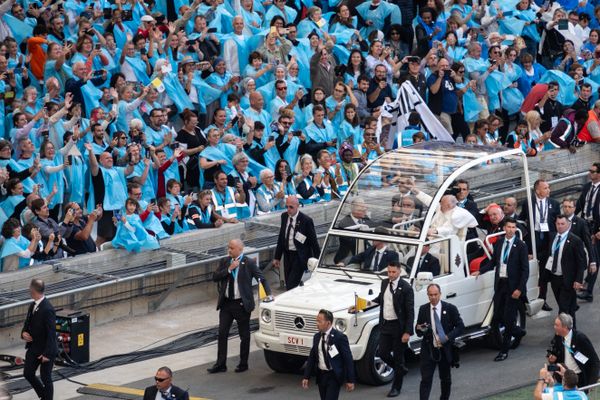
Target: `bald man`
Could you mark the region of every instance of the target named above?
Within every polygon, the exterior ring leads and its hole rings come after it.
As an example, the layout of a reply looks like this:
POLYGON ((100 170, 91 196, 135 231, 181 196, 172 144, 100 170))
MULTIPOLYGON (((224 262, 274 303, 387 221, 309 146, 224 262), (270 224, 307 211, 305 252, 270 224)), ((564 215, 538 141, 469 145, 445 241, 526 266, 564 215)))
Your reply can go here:
POLYGON ((302 277, 307 266, 308 259, 312 257, 319 257, 320 253, 320 249, 315 230, 313 220, 308 216, 299 211, 299 202, 297 197, 293 196, 289 196, 286 200, 286 212, 281 214, 281 222, 279 236, 273 262, 273 265, 278 269, 283 255, 285 263, 284 268, 285 281, 287 290, 293 289, 300 284, 302 277))
POLYGON ((207 372, 212 373, 226 372, 227 348, 229 331, 234 320, 237 324, 241 342, 240 347, 240 362, 234 371, 238 373, 248 370, 248 361, 250 342, 250 328, 249 323, 251 313, 255 307, 252 285, 253 278, 260 282, 264 285, 266 293, 271 296, 270 288, 262 273, 253 260, 244 255, 244 243, 238 239, 229 240, 228 249, 228 257, 224 259, 219 267, 213 274, 213 281, 218 282, 218 301, 217 310, 219 310, 218 353, 216 363, 207 372))

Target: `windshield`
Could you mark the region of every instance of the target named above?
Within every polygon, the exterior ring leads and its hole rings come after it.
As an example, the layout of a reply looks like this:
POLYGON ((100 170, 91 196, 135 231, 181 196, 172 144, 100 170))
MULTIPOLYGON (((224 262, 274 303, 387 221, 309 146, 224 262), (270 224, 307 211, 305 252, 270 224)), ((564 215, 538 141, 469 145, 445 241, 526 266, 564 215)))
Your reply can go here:
POLYGON ((355 237, 341 236, 330 234, 324 246, 323 255, 320 261, 320 268, 340 270, 341 269, 349 273, 358 272, 369 274, 381 273, 385 276, 385 272, 387 267, 390 262, 398 262, 408 274, 414 262, 417 246, 412 244, 395 243, 375 240, 369 240, 355 237))
MULTIPOLYGON (((414 240, 419 236, 432 199, 453 173, 468 162, 498 151, 487 147, 475 147, 439 144, 404 149, 387 153, 367 167, 353 184, 332 227, 339 230, 371 232, 378 234, 400 236, 414 240)), ((469 170, 470 177, 492 177, 503 164, 511 168, 510 161, 498 158, 497 162, 479 164, 469 170)))

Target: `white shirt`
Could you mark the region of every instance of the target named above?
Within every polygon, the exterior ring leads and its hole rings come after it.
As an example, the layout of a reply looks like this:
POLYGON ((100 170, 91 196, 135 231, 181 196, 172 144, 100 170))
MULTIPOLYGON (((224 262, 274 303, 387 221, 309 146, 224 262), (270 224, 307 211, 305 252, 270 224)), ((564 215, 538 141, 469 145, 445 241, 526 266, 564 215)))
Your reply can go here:
POLYGON ((41 298, 35 301, 34 302, 34 307, 32 311, 32 312, 36 312, 38 310, 40 303, 44 300, 45 296, 42 296, 41 298))
MULTIPOLYGON (((155 397, 155 400, 164 400, 163 395, 162 397, 161 391, 157 391, 157 393, 155 397)), ((172 388, 171 385, 167 390, 163 391, 169 396, 170 396, 171 388, 172 388)))
POLYGON ((438 344, 440 341, 439 337, 437 333, 436 325, 435 320, 434 313, 436 313, 441 322, 441 310, 442 306, 440 301, 438 304, 434 306, 435 305, 430 304, 430 316, 432 329, 436 343, 434 345, 439 348, 438 344), (435 312, 434 310, 435 307, 435 312))
POLYGON ((551 245, 550 252, 551 250, 550 257, 546 264, 546 269, 551 271, 553 262, 554 252, 554 248, 557 242, 559 235, 561 240, 560 245, 558 252, 557 269, 553 274, 558 276, 562 276, 562 268, 561 263, 563 250, 566 239, 570 231, 568 230, 561 234, 557 233, 557 234, 551 245))
POLYGON ((295 226, 299 212, 299 210, 294 216, 290 217, 288 215, 288 223, 284 233, 286 236, 289 228, 289 225, 292 224, 292 229, 290 230, 290 234, 288 240, 288 247, 290 251, 296 251, 296 248, 294 242, 295 230, 295 226))
POLYGON ((388 246, 385 246, 380 249, 376 250, 371 261, 370 269, 377 271, 378 269, 378 263, 380 263, 383 256, 383 254, 386 250, 388 246), (377 264, 375 264, 375 260, 377 260, 377 264))
POLYGON ((507 267, 506 263, 510 254, 511 249, 514 242, 514 237, 509 240, 504 240, 503 246, 501 250, 500 259, 500 268, 499 277, 502 278, 507 278, 507 267), (504 257, 506 251, 506 259, 505 256, 504 257))
POLYGON ((548 219, 548 198, 541 199, 536 196, 535 200, 534 209, 534 217, 535 221, 534 228, 535 231, 541 232, 540 223, 547 223, 548 219), (541 203, 541 210, 540 207, 540 201, 541 203), (543 218, 541 217, 543 213, 543 218))
MULTIPOLYGON (((234 299, 240 299, 241 297, 239 290, 238 279, 240 269, 239 264, 236 270, 233 270, 238 272, 234 275, 233 275, 233 271, 228 272, 234 276, 234 299)), ((241 260, 243 254, 234 259, 230 262, 234 262, 236 260, 241 260)))
POLYGON ((397 320, 398 318, 395 311, 393 303, 393 296, 390 290, 390 287, 395 291, 398 285, 398 278, 394 281, 390 281, 390 285, 385 289, 383 300, 384 300, 383 309, 383 316, 384 320, 388 320, 389 321, 393 320, 397 320))
MULTIPOLYGON (((318 366, 320 370, 324 370, 325 371, 329 370, 326 365, 325 360, 325 356, 322 351, 322 343, 323 339, 322 337, 319 341, 318 346, 318 366)), ((327 339, 328 339, 332 329, 332 327, 330 327, 325 333, 325 347, 328 351, 329 347, 327 345, 327 339)))
POLYGON ((128 82, 136 82, 137 78, 133 69, 130 64, 126 61, 125 60, 121 66, 120 70, 125 76, 125 80, 128 82))
POLYGON ((565 365, 568 369, 572 370, 577 374, 581 373, 581 371, 569 349, 571 349, 571 344, 573 332, 572 329, 564 339, 564 346, 565 346, 564 350, 565 358, 564 356, 565 365))
MULTIPOLYGON (((224 48, 223 57, 227 66, 227 70, 233 75, 239 75, 244 71, 240 71, 239 62, 238 50, 236 41, 232 39, 225 41, 224 48)), ((243 35, 235 35, 239 40, 244 41, 246 40, 243 35)))

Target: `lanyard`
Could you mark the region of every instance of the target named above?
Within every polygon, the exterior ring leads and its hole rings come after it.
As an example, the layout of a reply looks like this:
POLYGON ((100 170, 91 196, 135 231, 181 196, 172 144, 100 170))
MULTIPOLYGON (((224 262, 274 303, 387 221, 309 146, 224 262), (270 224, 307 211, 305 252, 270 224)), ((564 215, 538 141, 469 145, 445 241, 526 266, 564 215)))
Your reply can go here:
POLYGON ((505 248, 503 254, 503 260, 502 258, 503 264, 506 264, 509 254, 511 245, 511 241, 509 240, 505 240, 505 248))
MULTIPOLYGON (((563 234, 560 240, 555 242, 555 243, 553 246, 553 254, 557 251, 558 251, 563 242, 565 241, 568 235, 566 234, 567 233, 563 234)), ((562 235, 557 235, 560 236, 562 235)))
MULTIPOLYGON (((546 221, 546 217, 547 203, 546 203, 545 207, 540 206, 540 201, 539 203, 536 199, 536 207, 540 216, 540 223, 544 223, 546 221)), ((542 203, 545 200, 541 200, 542 203)))

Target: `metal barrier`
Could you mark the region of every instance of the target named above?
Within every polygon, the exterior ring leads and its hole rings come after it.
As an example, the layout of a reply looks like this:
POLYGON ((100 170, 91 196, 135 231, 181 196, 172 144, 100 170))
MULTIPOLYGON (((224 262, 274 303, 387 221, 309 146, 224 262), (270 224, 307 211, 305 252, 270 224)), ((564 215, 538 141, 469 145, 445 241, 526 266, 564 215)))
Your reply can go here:
MULTIPOLYGON (((13 326, 24 319, 30 301, 28 290, 29 281, 33 278, 45 279, 47 297, 52 299, 55 308, 64 307, 79 309, 114 305, 124 301, 131 301, 129 308, 121 311, 108 308, 95 317, 97 323, 132 314, 136 315, 156 310, 178 288, 192 286, 211 281, 212 273, 226 253, 227 242, 234 237, 244 240, 246 252, 258 254, 262 265, 269 262, 276 246, 280 221, 280 213, 258 217, 236 224, 227 224, 220 228, 187 232, 161 242, 161 249, 133 254, 122 250, 112 249, 58 261, 50 265, 40 265, 10 273, 0 274, 0 328, 13 326), (153 296, 149 301, 148 296, 153 296)), ((301 210, 314 219, 318 237, 323 238, 328 230, 339 201, 305 207, 301 210)), ((195 294, 197 300, 215 299, 214 285, 210 284, 195 294)))

